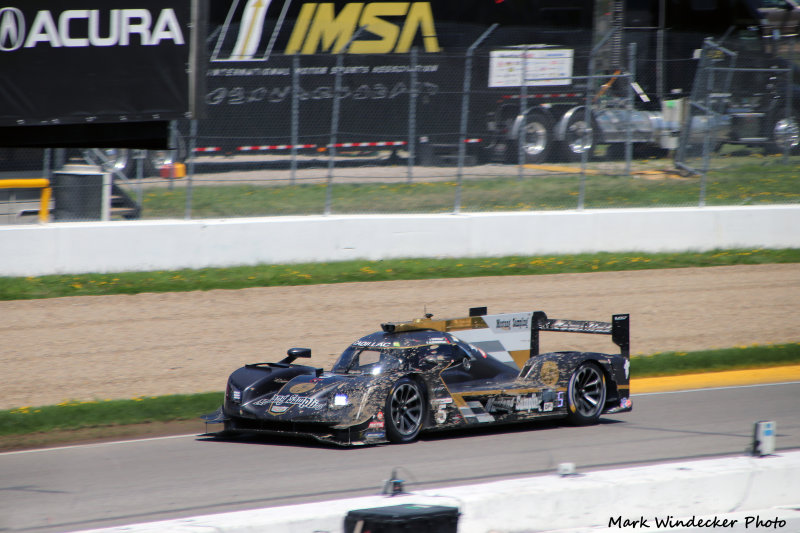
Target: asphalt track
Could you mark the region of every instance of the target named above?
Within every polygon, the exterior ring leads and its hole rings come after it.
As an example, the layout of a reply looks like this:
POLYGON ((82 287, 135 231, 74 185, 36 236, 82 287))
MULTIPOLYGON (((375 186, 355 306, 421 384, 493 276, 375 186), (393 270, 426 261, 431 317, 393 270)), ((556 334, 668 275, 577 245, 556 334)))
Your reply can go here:
POLYGON ((296 440, 253 439, 236 442, 217 441, 194 435, 0 454, 0 532, 42 532, 69 531, 211 513, 376 494, 395 467, 410 491, 549 473, 561 462, 574 462, 581 471, 683 459, 743 454, 750 443, 754 421, 776 420, 778 450, 800 449, 800 382, 789 383, 736 386, 707 389, 634 394, 634 412, 605 418, 596 426, 579 428, 547 423, 429 435, 410 445, 347 449, 334 448, 296 440))

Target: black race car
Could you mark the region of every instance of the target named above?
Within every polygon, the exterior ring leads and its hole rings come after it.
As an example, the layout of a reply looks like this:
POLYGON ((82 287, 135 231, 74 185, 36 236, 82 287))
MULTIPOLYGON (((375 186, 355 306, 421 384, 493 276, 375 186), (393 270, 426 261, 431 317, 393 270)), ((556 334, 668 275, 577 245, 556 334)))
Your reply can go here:
POLYGON ((415 440, 420 432, 483 424, 494 424, 562 417, 577 425, 595 424, 602 414, 631 411, 629 383, 629 314, 614 315, 611 322, 548 319, 542 311, 488 315, 485 307, 471 309, 468 317, 434 321, 431 315, 408 322, 382 324, 382 330, 362 337, 345 349, 330 371, 294 363, 295 359, 311 357, 309 348, 292 348, 281 362, 248 364, 229 376, 223 405, 214 413, 203 416, 207 423, 225 424, 219 437, 251 432, 303 435, 343 445, 361 445, 387 442, 404 443, 415 440), (609 335, 620 350, 619 354, 570 351, 539 353, 540 331, 574 332, 609 335))

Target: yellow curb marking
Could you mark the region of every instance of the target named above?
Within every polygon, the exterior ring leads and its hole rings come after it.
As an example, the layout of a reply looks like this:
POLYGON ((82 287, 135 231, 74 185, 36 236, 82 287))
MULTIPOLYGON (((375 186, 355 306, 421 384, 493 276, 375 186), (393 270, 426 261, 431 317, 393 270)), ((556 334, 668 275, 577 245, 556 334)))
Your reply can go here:
POLYGON ((639 378, 631 380, 631 394, 654 392, 662 392, 732 386, 800 381, 800 365, 740 370, 663 377, 639 378))
MULTIPOLYGON (((554 172, 559 172, 575 174, 580 174, 582 169, 567 166, 553 165, 545 165, 527 164, 522 165, 524 168, 542 170, 554 172)), ((599 174, 597 170, 586 169, 585 174, 599 174)))

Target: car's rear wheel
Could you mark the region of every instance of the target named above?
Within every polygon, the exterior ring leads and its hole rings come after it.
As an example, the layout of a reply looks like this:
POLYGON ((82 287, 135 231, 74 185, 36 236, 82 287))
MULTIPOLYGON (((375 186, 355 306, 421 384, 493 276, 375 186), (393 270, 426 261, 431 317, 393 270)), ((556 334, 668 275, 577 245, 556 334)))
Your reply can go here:
POLYGON ((607 394, 605 377, 602 371, 596 364, 586 362, 579 366, 571 376, 568 387, 568 420, 574 425, 589 425, 597 422, 603 410, 607 394))
POLYGON ((413 379, 403 378, 396 382, 387 398, 385 407, 386 419, 386 432, 389 440, 394 443, 407 443, 416 439, 425 420, 426 408, 424 396, 422 389, 413 379))

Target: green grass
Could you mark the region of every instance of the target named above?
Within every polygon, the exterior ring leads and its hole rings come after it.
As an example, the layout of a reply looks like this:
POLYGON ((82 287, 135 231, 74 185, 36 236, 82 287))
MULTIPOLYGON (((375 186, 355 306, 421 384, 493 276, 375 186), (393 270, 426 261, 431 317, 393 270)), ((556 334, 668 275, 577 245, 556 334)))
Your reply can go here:
MULTIPOLYGON (((0 411, 0 437, 48 432, 56 430, 111 427, 152 422, 197 419, 203 414, 214 412, 224 399, 221 391, 202 394, 136 398, 129 400, 66 402, 58 405, 37 407, 26 406, 11 410, 0 411)), ((676 375, 730 369, 787 365, 800 363, 800 342, 792 344, 753 346, 685 353, 678 352, 632 357, 631 374, 633 379, 653 376, 676 375)))
MULTIPOLYGON (((210 185, 197 181, 193 185, 191 216, 195 218, 322 214, 325 206, 326 184, 272 185, 267 181, 242 185, 210 185)), ((753 156, 746 158, 722 158, 725 168, 708 172, 706 188, 706 205, 736 205, 790 203, 800 202, 800 180, 796 172, 800 157, 792 157, 789 164, 783 164, 780 156, 753 156)), ((506 176, 463 180, 461 207, 462 211, 559 210, 577 208, 581 177, 577 174, 551 174, 529 175, 520 180, 511 166, 506 176)), ((391 213, 452 213, 457 187, 455 181, 419 181, 411 183, 334 183, 332 190, 332 212, 338 214, 391 213)), ((653 179, 640 175, 589 174, 586 178, 584 207, 589 208, 676 206, 697 206, 699 201, 701 182, 700 177, 653 179)), ((172 189, 149 188, 143 198, 143 218, 184 218, 186 205, 186 187, 179 183, 172 189)), ((654 168, 672 168, 669 160, 657 160, 654 168)))
POLYGON ((76 429, 125 425, 149 422, 184 420, 197 418, 203 414, 213 412, 220 406, 223 399, 223 392, 199 394, 136 398, 129 400, 116 400, 72 402, 64 402, 58 405, 35 407, 26 406, 11 410, 0 411, 0 436, 25 434, 65 429, 72 430, 76 429))
POLYGON ((708 350, 692 352, 666 352, 648 356, 633 356, 631 362, 631 378, 665 376, 739 369, 745 369, 796 364, 800 362, 800 342, 791 344, 744 346, 722 349, 708 350))
POLYGON ((0 300, 37 299, 70 296, 148 293, 258 287, 306 285, 328 283, 517 275, 528 275, 653 269, 800 262, 800 249, 779 250, 757 249, 659 254, 629 253, 609 253, 550 256, 516 256, 497 258, 428 259, 403 259, 376 261, 357 261, 284 265, 265 265, 227 268, 149 272, 139 273, 91 274, 30 277, 0 277, 0 300))

